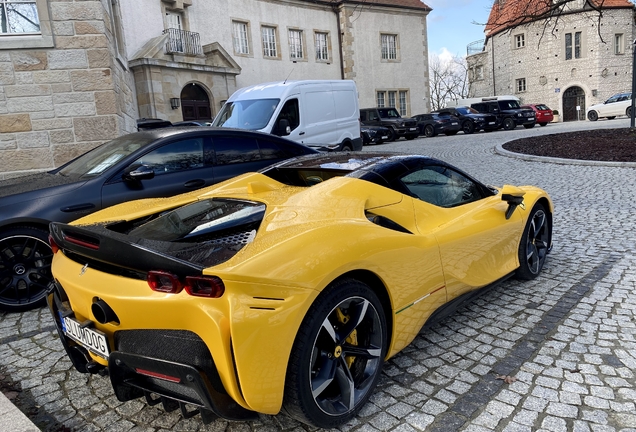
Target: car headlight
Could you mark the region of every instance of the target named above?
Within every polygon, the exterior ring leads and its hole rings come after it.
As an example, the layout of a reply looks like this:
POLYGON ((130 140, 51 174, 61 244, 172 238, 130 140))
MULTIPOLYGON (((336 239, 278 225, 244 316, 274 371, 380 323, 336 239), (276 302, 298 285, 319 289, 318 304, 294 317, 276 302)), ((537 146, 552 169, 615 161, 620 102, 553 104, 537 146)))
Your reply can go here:
POLYGON ((517 113, 517 117, 521 117, 524 115, 521 113, 517 113))

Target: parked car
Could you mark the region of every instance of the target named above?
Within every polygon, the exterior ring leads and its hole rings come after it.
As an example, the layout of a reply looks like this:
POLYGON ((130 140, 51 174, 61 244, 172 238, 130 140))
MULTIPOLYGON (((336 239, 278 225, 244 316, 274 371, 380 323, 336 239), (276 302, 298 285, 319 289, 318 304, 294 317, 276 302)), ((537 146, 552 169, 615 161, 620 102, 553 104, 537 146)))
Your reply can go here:
POLYGON ((497 118, 497 123, 498 127, 508 130, 514 129, 521 124, 526 128, 533 128, 536 123, 536 118, 533 110, 525 108, 521 108, 518 98, 509 96, 500 96, 498 97, 490 97, 484 98, 479 102, 471 103, 471 107, 481 113, 494 114, 497 118))
POLYGON ((388 128, 380 126, 375 126, 361 125, 360 129, 363 145, 372 144, 380 144, 384 142, 389 140, 391 132, 388 128))
POLYGON ((240 89, 233 93, 216 116, 212 124, 214 126, 255 130, 285 137, 298 143, 310 146, 327 147, 331 150, 362 150, 362 143, 360 133, 358 94, 355 82, 351 80, 300 80, 258 84, 240 89))
POLYGON ((440 133, 443 133, 447 135, 454 135, 462 129, 458 118, 447 113, 442 114, 438 113, 430 113, 428 114, 419 114, 411 117, 417 121, 417 126, 419 134, 428 137, 433 137, 440 133))
POLYGON ((416 138, 419 134, 415 120, 410 118, 403 118, 395 108, 389 107, 387 108, 366 108, 360 110, 360 120, 362 125, 375 126, 383 126, 388 128, 391 132, 388 141, 393 141, 404 136, 408 141, 416 138))
POLYGON ((541 126, 545 126, 549 123, 553 121, 554 117, 552 110, 544 104, 525 104, 520 107, 525 108, 532 109, 535 113, 536 122, 541 126))
POLYGON ((187 126, 211 126, 212 124, 212 119, 208 119, 206 120, 189 120, 172 123, 172 126, 178 127, 187 126))
POLYGON ((155 129, 126 135, 99 146, 57 169, 29 176, 0 181, 0 309, 12 311, 21 311, 43 304, 48 285, 51 281, 50 262, 52 255, 48 242, 48 226, 51 221, 68 222, 114 204, 141 198, 165 197, 201 188, 291 157, 317 152, 307 147, 272 135, 239 130, 212 128, 191 127, 155 129))
POLYGON ((47 300, 62 344, 77 372, 99 374, 113 387, 114 395, 122 402, 145 397, 149 404, 162 401, 166 410, 180 409, 185 417, 198 411, 206 423, 219 416, 235 420, 259 418, 258 413, 273 415, 282 410, 300 422, 333 430, 356 416, 373 392, 385 361, 409 345, 426 322, 435 322, 484 288, 513 275, 525 281, 539 276, 551 246, 553 205, 547 193, 534 186, 489 187, 447 163, 429 157, 363 152, 356 154, 331 153, 299 157, 200 191, 163 200, 148 200, 125 203, 67 224, 51 223, 55 283, 47 300))
POLYGON ((459 106, 457 107, 450 107, 434 111, 434 113, 452 115, 458 118, 460 122, 461 130, 466 134, 471 134, 480 130, 489 131, 498 129, 496 116, 491 114, 483 114, 468 106, 459 106))
POLYGON ((598 104, 590 106, 587 111, 587 118, 591 121, 595 121, 601 118, 613 119, 617 116, 625 115, 631 118, 631 92, 625 92, 614 95, 601 104, 598 104))

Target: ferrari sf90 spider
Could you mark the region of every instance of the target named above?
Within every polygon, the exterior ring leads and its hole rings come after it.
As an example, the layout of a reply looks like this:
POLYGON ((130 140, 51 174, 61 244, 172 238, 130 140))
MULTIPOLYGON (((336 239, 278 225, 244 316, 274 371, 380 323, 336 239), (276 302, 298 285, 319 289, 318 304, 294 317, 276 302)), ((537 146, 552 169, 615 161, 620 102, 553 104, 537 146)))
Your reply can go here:
POLYGON ((539 275, 551 246, 553 204, 545 191, 533 186, 490 188, 448 164, 428 157, 367 153, 352 153, 306 155, 200 190, 171 198, 134 201, 108 208, 69 224, 51 223, 55 285, 47 299, 64 346, 77 371, 108 375, 118 400, 125 401, 144 396, 149 403, 163 402, 167 410, 180 408, 186 417, 200 411, 204 422, 218 416, 235 420, 255 418, 256 413, 275 414, 282 410, 300 421, 321 427, 333 427, 352 418, 368 400, 379 378, 383 362, 407 346, 425 324, 481 289, 513 276, 531 280, 539 275))

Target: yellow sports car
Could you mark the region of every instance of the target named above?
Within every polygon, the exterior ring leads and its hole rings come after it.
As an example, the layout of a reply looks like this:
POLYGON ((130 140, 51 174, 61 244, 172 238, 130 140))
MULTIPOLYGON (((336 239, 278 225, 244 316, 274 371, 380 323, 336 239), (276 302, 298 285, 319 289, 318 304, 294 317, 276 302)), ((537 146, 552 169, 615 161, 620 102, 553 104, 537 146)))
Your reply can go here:
POLYGON ((329 428, 347 421, 361 409, 376 385, 384 362, 409 344, 427 321, 434 320, 478 290, 513 276, 529 280, 539 275, 551 246, 553 204, 546 192, 533 186, 490 188, 443 161, 426 157, 376 153, 307 155, 197 191, 171 198, 134 201, 108 208, 69 224, 51 223, 51 244, 55 253, 52 266, 55 282, 47 299, 63 344, 77 371, 107 375, 120 402, 144 396, 150 404, 162 402, 167 411, 180 408, 186 417, 200 412, 205 423, 218 416, 236 420, 254 418, 258 413, 275 414, 281 411, 305 423, 329 428))

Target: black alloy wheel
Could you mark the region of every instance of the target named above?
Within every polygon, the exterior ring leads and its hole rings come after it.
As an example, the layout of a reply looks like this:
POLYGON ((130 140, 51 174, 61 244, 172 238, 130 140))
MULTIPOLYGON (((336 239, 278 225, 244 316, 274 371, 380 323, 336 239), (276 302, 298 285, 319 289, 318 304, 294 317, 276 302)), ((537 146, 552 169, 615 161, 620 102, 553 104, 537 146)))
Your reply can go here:
POLYGON ((627 108, 626 111, 626 116, 631 117, 632 110, 631 106, 627 108))
POLYGON ((383 308, 377 295, 364 283, 351 279, 344 279, 334 283, 322 292, 308 311, 296 337, 290 357, 287 374, 283 410, 290 416, 304 423, 324 428, 333 428, 346 422, 356 415, 369 398, 378 381, 386 353, 387 339, 387 326, 383 308))
POLYGON ((590 121, 597 121, 598 119, 598 114, 596 111, 592 110, 593 111, 589 111, 587 116, 590 121))
POLYGON ((524 128, 529 129, 533 128, 534 127, 536 123, 531 123, 533 124, 526 124, 525 123, 524 128))
POLYGON ((475 126, 473 122, 469 120, 466 120, 462 125, 462 130, 464 134, 470 134, 474 133, 475 129, 475 126))
POLYGON ((516 124, 513 118, 507 117, 509 118, 505 118, 503 122, 503 128, 506 130, 512 130, 516 128, 516 124))
POLYGON ((543 127, 547 125, 547 122, 543 122, 539 123, 540 126, 543 127))
POLYGON ((424 129, 424 135, 427 137, 433 137, 437 135, 437 133, 432 125, 426 125, 424 129))
POLYGON ((520 242, 518 253, 520 265, 516 272, 516 277, 525 280, 530 280, 536 278, 541 271, 545 262, 549 249, 552 231, 551 220, 545 208, 542 204, 536 204, 532 210, 529 217, 520 242))
POLYGON ((34 227, 17 227, 0 232, 0 309, 13 312, 20 312, 44 305, 49 284, 53 279, 51 272, 51 263, 53 255, 51 248, 48 243, 48 232, 34 227))

